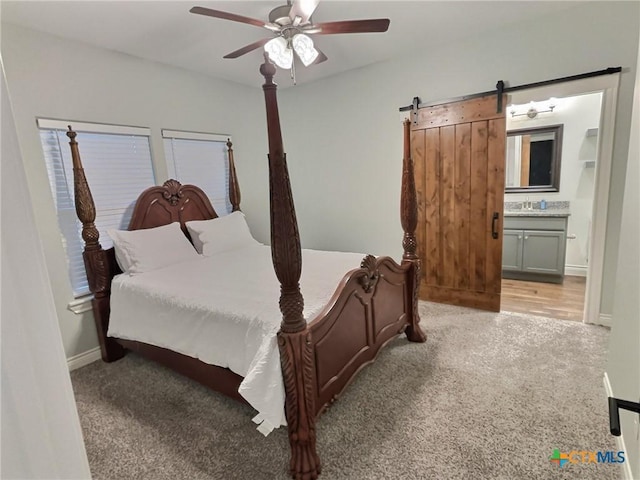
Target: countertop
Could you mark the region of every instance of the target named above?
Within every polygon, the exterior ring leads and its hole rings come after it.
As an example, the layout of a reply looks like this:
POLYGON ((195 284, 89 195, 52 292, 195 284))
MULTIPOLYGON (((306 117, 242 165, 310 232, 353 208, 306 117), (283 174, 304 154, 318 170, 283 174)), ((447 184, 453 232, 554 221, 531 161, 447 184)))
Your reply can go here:
POLYGON ((554 209, 547 209, 545 210, 535 209, 533 210, 510 210, 503 213, 505 217, 566 217, 570 216, 570 212, 568 210, 554 209))

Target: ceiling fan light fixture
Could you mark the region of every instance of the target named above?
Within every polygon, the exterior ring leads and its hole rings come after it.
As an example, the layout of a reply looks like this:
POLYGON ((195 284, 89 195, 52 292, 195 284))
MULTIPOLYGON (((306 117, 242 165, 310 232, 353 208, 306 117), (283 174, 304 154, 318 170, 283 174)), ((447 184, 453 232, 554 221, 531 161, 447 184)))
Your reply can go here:
POLYGON ((279 67, 285 69, 291 69, 293 62, 293 52, 289 47, 287 41, 282 37, 276 37, 265 44, 264 49, 268 54, 270 59, 279 67))
POLYGON ((196 6, 190 9, 189 13, 251 25, 265 29, 274 34, 272 37, 259 39, 224 56, 224 58, 235 59, 263 47, 268 57, 277 67, 290 71, 295 85, 296 54, 305 67, 325 62, 328 58, 322 51, 314 47, 314 41, 308 36, 314 34, 330 35, 386 32, 389 26, 390 20, 386 18, 351 20, 325 22, 314 24, 311 18, 321 0, 286 0, 286 4, 278 6, 269 12, 267 21, 260 20, 229 12, 196 6))
POLYGON ((314 44, 312 39, 306 35, 302 34, 296 34, 292 39, 292 44, 293 48, 299 57, 302 62, 306 67, 310 65, 317 59, 319 52, 314 48, 314 44))

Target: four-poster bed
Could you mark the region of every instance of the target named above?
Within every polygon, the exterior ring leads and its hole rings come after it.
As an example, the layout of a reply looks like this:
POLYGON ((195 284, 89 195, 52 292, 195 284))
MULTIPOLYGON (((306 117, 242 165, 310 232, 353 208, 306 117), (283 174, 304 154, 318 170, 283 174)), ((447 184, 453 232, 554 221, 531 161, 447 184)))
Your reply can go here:
MULTIPOLYGON (((403 331, 411 342, 424 342, 426 338, 419 325, 417 298, 421 268, 416 253, 417 204, 410 148, 410 125, 405 121, 401 208, 404 254, 400 265, 388 257, 365 256, 359 267, 346 273, 325 306, 308 319, 302 315, 305 307, 300 287, 302 252, 280 128, 276 91, 277 87, 273 82, 275 68, 266 57, 260 71, 266 80, 263 86, 266 105, 269 148, 269 176, 271 211, 271 256, 280 291, 279 306, 281 318, 277 339, 285 397, 285 411, 291 449, 290 474, 297 479, 314 479, 320 474, 320 461, 316 451, 315 420, 341 393, 359 370, 375 359, 380 349, 403 331)), ((115 361, 131 350, 171 368, 233 398, 247 402, 237 391, 244 378, 227 368, 208 364, 193 357, 144 342, 108 336, 111 307, 112 280, 120 271, 113 248, 103 250, 95 224, 95 207, 82 166, 75 131, 68 131, 73 159, 76 212, 82 224, 82 236, 85 242, 84 259, 90 288, 94 296, 93 309, 103 361, 115 361)), ((197 187, 169 180, 162 186, 152 187, 144 191, 137 200, 129 227, 130 231, 153 228, 178 222, 187 237, 186 222, 214 219, 218 216, 204 193, 197 187)), ((230 199, 233 212, 240 210, 240 193, 234 165, 233 151, 229 141, 230 199)), ((241 292, 250 298, 252 290, 241 292)))

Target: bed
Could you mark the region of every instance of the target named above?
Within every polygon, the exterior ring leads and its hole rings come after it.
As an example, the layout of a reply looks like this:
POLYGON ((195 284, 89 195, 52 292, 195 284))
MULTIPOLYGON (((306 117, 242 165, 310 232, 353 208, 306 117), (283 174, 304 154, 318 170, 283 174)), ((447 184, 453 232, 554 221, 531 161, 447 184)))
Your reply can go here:
MULTIPOLYGON (((127 276, 122 274, 113 248, 103 250, 95 224, 95 207, 82 165, 76 134, 70 126, 68 132, 73 160, 76 209, 85 243, 84 258, 90 290, 93 294, 92 306, 103 360, 109 363, 118 360, 129 350, 158 362, 232 398, 255 406, 255 400, 242 385, 259 377, 255 372, 231 365, 191 352, 178 342, 153 337, 158 333, 153 325, 139 335, 119 331, 123 314, 118 313, 123 301, 156 295, 154 288, 182 298, 197 298, 203 313, 209 304, 217 304, 215 290, 230 288, 228 295, 246 299, 249 304, 263 297, 274 296, 256 309, 265 311, 264 323, 269 350, 268 359, 273 376, 274 357, 283 402, 270 411, 260 411, 254 420, 268 430, 286 423, 291 447, 290 474, 297 479, 316 479, 321 471, 320 460, 316 452, 316 418, 334 402, 362 368, 373 361, 382 347, 403 332, 411 342, 424 342, 426 337, 419 325, 417 298, 421 268, 416 253, 417 204, 410 147, 410 123, 405 121, 401 206, 404 253, 400 265, 391 258, 345 254, 323 258, 323 252, 302 252, 281 134, 274 77, 275 69, 266 56, 260 70, 265 80, 263 87, 266 102, 271 213, 271 246, 250 245, 227 254, 222 253, 165 271, 147 284, 134 284, 126 295, 127 276), (321 277, 323 286, 314 289, 306 277, 321 277), (265 281, 243 281, 238 271, 247 272, 252 279, 264 277, 265 281), (214 278, 205 273, 201 282, 199 270, 224 272, 214 278), (323 264, 331 264, 328 273, 318 274, 323 264), (354 265, 345 273, 337 273, 346 265, 354 265), (307 305, 301 292, 309 292, 307 305), (109 328, 112 309, 114 324, 109 328), (337 282, 328 289, 328 282, 337 282)), ((135 205, 128 231, 135 231, 171 225, 177 221, 185 236, 191 239, 186 223, 219 219, 207 197, 198 187, 169 180, 161 186, 150 187, 141 194, 135 205)), ((233 213, 240 213, 240 192, 235 170, 232 144, 228 141, 229 163, 229 195, 233 213)), ((168 323, 187 317, 178 300, 172 308, 160 306, 168 323)), ((148 309, 153 315, 151 303, 138 309, 141 318, 148 309)), ((244 332, 240 343, 252 344, 244 332)), ((278 387, 273 387, 262 391, 278 394, 278 387)), ((213 329, 218 333, 227 328, 220 324, 213 329)))

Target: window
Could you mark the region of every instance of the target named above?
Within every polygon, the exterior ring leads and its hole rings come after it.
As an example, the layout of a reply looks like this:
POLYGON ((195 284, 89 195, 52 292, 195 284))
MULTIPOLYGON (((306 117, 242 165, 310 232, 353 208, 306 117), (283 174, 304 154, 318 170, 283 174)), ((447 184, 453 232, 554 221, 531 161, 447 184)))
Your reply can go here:
POLYGON ((228 215, 231 211, 231 206, 229 198, 229 167, 227 141, 229 137, 224 135, 167 130, 163 130, 164 145, 169 169, 169 176, 179 181, 183 184, 194 184, 200 187, 208 196, 218 216, 228 215))
POLYGON ((143 190, 155 184, 149 141, 149 129, 143 128, 37 119, 50 185, 58 216, 58 222, 69 264, 69 274, 74 295, 78 297, 89 293, 82 255, 84 245, 81 235, 81 226, 75 211, 72 161, 66 133, 69 123, 78 134, 77 138, 83 165, 96 207, 96 226, 100 233, 100 242, 103 248, 109 248, 113 245, 105 230, 112 228, 127 229, 135 200, 143 190))

